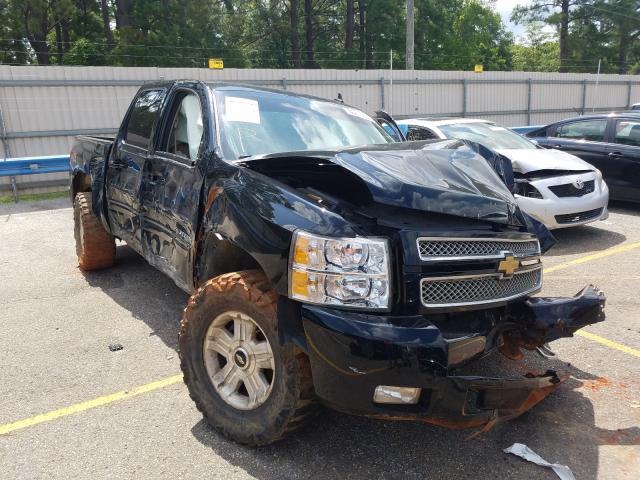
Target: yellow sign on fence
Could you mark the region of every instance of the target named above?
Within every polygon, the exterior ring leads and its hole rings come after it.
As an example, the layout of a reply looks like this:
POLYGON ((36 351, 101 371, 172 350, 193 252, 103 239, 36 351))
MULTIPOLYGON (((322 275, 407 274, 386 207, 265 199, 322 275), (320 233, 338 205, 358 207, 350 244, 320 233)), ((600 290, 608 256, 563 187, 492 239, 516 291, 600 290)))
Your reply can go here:
POLYGON ((211 69, 223 69, 224 67, 223 60, 220 58, 209 58, 208 61, 208 67, 211 69))
POLYGON ((477 73, 482 73, 483 71, 483 64, 476 64, 474 67, 474 72, 477 73))

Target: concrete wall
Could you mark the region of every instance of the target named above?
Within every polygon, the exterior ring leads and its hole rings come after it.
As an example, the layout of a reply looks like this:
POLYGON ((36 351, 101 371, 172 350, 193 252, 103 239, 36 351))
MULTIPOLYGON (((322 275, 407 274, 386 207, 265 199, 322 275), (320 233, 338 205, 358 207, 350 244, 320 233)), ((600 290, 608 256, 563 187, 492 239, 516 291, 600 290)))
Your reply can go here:
MULTIPOLYGON (((392 82, 389 70, 312 70, 226 69, 221 71, 204 69, 152 68, 0 66, 0 112, 5 126, 1 128, 0 162, 5 157, 49 155, 68 152, 75 134, 111 134, 116 129, 132 97, 139 86, 148 81, 179 78, 198 79, 208 82, 223 81, 249 83, 334 99, 341 92, 345 102, 370 113, 383 108, 399 117, 439 114, 486 118, 508 126, 545 124, 584 112, 620 110, 635 102, 640 102, 640 76, 600 75, 596 87, 596 75, 516 72, 487 72, 483 73, 443 71, 394 71, 392 82)), ((21 182, 60 179, 59 175, 42 175, 37 177, 17 179, 21 182)), ((6 179, 1 179, 0 188, 6 185, 6 179)))

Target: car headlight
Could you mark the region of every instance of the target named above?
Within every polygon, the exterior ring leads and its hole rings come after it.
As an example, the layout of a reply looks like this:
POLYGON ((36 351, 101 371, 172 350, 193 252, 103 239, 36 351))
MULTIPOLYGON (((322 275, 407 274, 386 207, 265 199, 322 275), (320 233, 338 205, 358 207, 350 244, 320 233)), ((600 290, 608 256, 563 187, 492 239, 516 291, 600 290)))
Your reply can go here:
POLYGON ((358 237, 352 238, 338 238, 317 236, 302 231, 294 232, 290 257, 289 292, 291 298, 303 302, 368 309, 388 309, 390 295, 389 262, 389 250, 387 241, 383 239, 358 237))
POLYGON ((599 185, 601 185, 603 181, 603 179, 602 172, 598 169, 596 169, 595 172, 597 181, 599 185))

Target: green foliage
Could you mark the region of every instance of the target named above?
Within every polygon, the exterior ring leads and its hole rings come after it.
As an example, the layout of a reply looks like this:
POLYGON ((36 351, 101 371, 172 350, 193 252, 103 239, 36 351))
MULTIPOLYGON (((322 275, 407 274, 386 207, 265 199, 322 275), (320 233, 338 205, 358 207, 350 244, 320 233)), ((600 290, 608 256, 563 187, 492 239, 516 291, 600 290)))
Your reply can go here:
MULTIPOLYGON (((516 6, 511 20, 527 25, 547 25, 556 30, 559 36, 558 59, 562 50, 562 28, 563 15, 561 6, 564 2, 567 8, 566 23, 567 38, 565 47, 566 55, 557 67, 564 71, 595 73, 600 59, 602 73, 633 73, 635 67, 640 61, 640 3, 636 0, 534 0, 528 4, 516 6)), ((515 48, 521 58, 526 52, 515 48)))
MULTIPOLYGON (((405 66, 405 0, 0 0, 0 63, 37 64, 193 67, 206 67, 208 57, 222 57, 226 67, 277 68, 315 67, 322 68, 389 68, 391 50, 395 69, 405 66), (352 6, 351 23, 347 19, 348 5, 352 6)), ((415 0, 415 68, 420 69, 469 69, 481 62, 486 70, 594 71, 598 58, 602 58, 602 70, 608 72, 636 71, 640 60, 640 3, 636 0, 535 0, 515 9, 512 19, 532 27, 524 43, 516 43, 493 8, 494 0, 415 0), (561 3, 568 4, 567 35, 562 51, 556 38, 534 38, 543 27, 559 30, 562 23, 561 3)))
POLYGON ((524 42, 520 44, 514 44, 510 47, 512 56, 513 70, 518 71, 528 71, 557 72, 560 66, 559 51, 560 53, 558 41, 551 38, 552 36, 543 32, 543 26, 538 22, 529 24, 524 42))

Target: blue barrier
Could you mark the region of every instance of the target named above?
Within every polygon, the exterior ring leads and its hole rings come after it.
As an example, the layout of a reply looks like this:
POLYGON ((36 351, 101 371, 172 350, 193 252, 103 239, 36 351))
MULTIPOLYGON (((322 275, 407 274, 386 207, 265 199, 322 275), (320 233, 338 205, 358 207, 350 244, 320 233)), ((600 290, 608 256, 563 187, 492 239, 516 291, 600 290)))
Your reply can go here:
POLYGON ((18 186, 14 178, 18 176, 51 173, 60 173, 69 171, 69 155, 55 155, 53 156, 10 158, 0 162, 0 177, 10 177, 11 181, 11 186, 17 203, 18 200, 18 186))
POLYGON ((511 130, 521 135, 525 135, 535 130, 543 127, 545 125, 537 125, 539 126, 534 126, 514 127, 510 127, 511 130))
POLYGON ((54 156, 33 157, 13 158, 4 161, 0 161, 0 177, 50 173, 69 172, 69 155, 56 155, 54 156))

